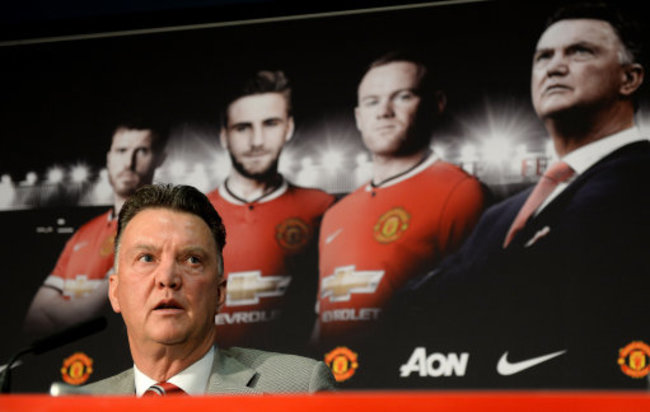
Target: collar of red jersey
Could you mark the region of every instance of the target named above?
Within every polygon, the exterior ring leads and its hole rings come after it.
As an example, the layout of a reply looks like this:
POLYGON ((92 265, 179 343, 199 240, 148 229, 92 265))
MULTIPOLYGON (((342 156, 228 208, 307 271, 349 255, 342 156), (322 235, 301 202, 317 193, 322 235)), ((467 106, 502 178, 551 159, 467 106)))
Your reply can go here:
POLYGON ((368 183, 365 187, 365 191, 371 191, 374 189, 388 187, 408 179, 418 174, 427 168, 440 159, 440 158, 435 152, 431 152, 428 157, 410 170, 393 178, 390 178, 385 180, 379 184, 375 185, 372 184, 372 181, 368 183))
POLYGON ((276 189, 261 197, 251 202, 247 202, 242 199, 236 197, 232 195, 226 186, 226 180, 219 186, 219 193, 222 198, 230 203, 240 205, 252 204, 259 203, 264 203, 275 199, 282 195, 287 191, 289 186, 287 181, 283 176, 282 182, 276 189))

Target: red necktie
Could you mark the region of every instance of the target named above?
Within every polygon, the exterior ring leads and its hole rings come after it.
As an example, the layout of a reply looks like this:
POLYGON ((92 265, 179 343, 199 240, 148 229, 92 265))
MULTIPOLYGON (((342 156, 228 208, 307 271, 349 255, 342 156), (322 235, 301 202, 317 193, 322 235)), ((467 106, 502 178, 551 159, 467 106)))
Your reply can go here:
POLYGON ((182 389, 172 383, 166 382, 160 382, 151 386, 143 393, 142 397, 149 396, 155 396, 178 395, 183 395, 187 393, 182 389))
POLYGON ((558 184, 567 180, 575 173, 567 163, 561 161, 555 163, 548 168, 531 193, 515 218, 508 232, 503 244, 503 248, 507 247, 518 231, 522 229, 529 218, 533 213, 543 202, 557 186, 558 184))

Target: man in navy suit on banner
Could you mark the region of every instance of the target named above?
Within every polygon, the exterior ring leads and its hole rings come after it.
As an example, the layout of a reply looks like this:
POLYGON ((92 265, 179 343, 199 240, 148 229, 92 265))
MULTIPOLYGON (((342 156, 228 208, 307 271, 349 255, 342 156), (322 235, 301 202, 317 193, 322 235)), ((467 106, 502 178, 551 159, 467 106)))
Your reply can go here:
POLYGON ((650 310, 650 239, 650 192, 650 143, 635 125, 636 94, 644 79, 637 26, 607 6, 582 5, 563 8, 552 17, 537 44, 532 63, 531 89, 533 105, 553 141, 559 161, 550 165, 537 185, 488 209, 459 252, 445 261, 439 269, 414 282, 405 293, 404 305, 393 313, 406 320, 405 313, 418 316, 410 331, 412 358, 405 357, 399 371, 403 382, 416 380, 425 358, 412 350, 424 342, 429 352, 468 353, 465 377, 456 383, 465 386, 600 388, 647 386, 650 330, 645 319, 650 310))

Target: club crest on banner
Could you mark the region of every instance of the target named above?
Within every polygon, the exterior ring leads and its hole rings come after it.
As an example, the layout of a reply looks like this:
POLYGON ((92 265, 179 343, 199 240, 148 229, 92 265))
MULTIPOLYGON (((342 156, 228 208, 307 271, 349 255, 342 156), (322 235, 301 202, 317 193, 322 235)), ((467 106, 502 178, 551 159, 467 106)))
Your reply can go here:
POLYGON ((642 378, 648 375, 650 371, 650 365, 649 361, 650 355, 650 346, 641 341, 634 341, 619 350, 618 364, 619 364, 623 373, 633 378, 642 378))
POLYGON ((374 236, 377 241, 381 243, 390 243, 400 238, 401 236, 409 227, 410 215, 407 211, 400 207, 396 207, 383 214, 378 220, 374 227, 374 236))
POLYGON ((100 250, 100 256, 105 257, 110 256, 114 251, 114 246, 115 236, 114 234, 107 237, 102 244, 100 250))
POLYGON ((342 382, 351 378, 355 373, 358 367, 358 354, 346 347, 337 347, 324 356, 325 362, 331 370, 337 382, 342 382))
POLYGON ((300 250, 308 243, 311 233, 309 225, 300 219, 296 218, 290 218, 285 220, 276 227, 276 239, 280 246, 288 250, 300 250))
POLYGON ((64 359, 62 367, 60 370, 64 382, 73 385, 80 385, 86 382, 93 372, 92 364, 93 366, 93 360, 85 354, 81 352, 77 352, 64 359))

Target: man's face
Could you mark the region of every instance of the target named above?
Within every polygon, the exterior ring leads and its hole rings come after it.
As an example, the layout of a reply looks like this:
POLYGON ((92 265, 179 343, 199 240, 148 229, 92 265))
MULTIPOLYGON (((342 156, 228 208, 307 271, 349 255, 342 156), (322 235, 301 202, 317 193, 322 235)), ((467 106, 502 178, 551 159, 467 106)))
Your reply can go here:
POLYGON ((531 89, 533 104, 538 116, 543 119, 572 110, 597 109, 609 106, 618 100, 620 88, 625 79, 625 72, 621 62, 623 47, 612 26, 605 21, 590 19, 573 19, 560 21, 550 26, 539 39, 533 61, 531 89))
POLYGON ((287 102, 283 94, 274 92, 244 96, 231 103, 227 111, 227 126, 221 130, 221 143, 229 152, 235 169, 243 176, 254 179, 261 179, 276 172, 278 158, 285 143, 290 139, 293 132, 293 119, 288 114, 287 102))
POLYGON ((126 325, 130 341, 142 344, 155 343, 166 345, 187 344, 192 347, 211 345, 214 338, 214 317, 224 298, 225 285, 219 271, 220 257, 214 239, 206 223, 196 215, 163 208, 151 208, 139 212, 127 225, 122 234, 119 247, 117 273, 110 277, 109 297, 114 310, 122 315, 126 325))
POLYGON ((366 147, 374 154, 388 156, 398 153, 406 145, 412 144, 411 140, 417 138, 415 134, 416 120, 421 103, 421 98, 416 92, 419 86, 418 66, 414 63, 397 61, 376 67, 367 72, 360 84, 358 90, 358 105, 355 109, 356 123, 366 147))
POLYGON ((117 195, 125 198, 134 193, 136 189, 152 182, 155 169, 158 165, 158 161, 152 149, 153 138, 150 130, 140 130, 121 128, 114 133, 111 147, 107 154, 107 166, 109 181, 114 191, 117 195))

